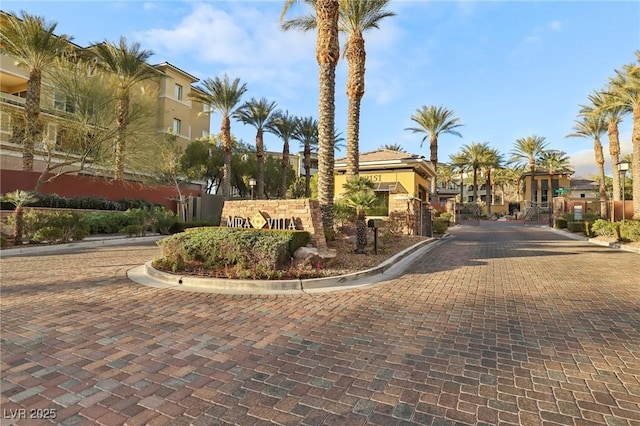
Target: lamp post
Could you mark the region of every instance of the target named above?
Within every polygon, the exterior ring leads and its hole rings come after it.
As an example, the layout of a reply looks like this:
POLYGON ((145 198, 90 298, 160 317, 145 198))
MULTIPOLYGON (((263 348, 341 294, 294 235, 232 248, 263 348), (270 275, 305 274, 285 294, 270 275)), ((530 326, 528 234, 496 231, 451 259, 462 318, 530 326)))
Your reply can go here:
POLYGON ((625 222, 625 187, 626 173, 629 168, 629 161, 621 161, 617 164, 618 168, 618 172, 622 183, 622 221, 625 222))
POLYGON ((254 197, 254 188, 256 185, 256 179, 252 178, 249 179, 249 184, 251 188, 251 198, 253 201, 254 197))

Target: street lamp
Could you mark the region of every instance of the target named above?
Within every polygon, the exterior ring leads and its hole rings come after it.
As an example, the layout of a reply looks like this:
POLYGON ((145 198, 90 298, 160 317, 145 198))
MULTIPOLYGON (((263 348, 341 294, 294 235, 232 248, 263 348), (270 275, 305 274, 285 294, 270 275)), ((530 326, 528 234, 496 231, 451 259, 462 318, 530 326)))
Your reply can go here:
POLYGON ((249 184, 251 188, 251 198, 253 201, 254 197, 254 188, 256 185, 256 179, 252 178, 249 179, 249 184))
POLYGON ((629 169, 629 162, 624 160, 617 163, 618 168, 618 172, 622 183, 622 221, 625 222, 625 187, 626 173, 629 169))

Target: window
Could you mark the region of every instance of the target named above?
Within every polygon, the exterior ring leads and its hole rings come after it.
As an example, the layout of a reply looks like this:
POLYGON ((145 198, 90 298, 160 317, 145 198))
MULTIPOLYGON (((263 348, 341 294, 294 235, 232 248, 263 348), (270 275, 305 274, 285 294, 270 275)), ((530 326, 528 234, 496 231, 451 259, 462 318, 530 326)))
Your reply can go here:
POLYGON ((177 135, 180 135, 181 133, 181 120, 179 119, 174 118, 173 121, 173 133, 177 135))
POLYGON ((3 111, 0 111, 0 133, 8 134, 11 135, 12 133, 12 119, 11 114, 3 111))
POLYGON ((586 198, 586 194, 585 193, 581 193, 580 196, 580 198, 586 198))
POLYGON ((75 113, 75 103, 72 97, 57 92, 54 96, 54 108, 71 113, 75 113))
POLYGON ((57 125, 54 123, 47 123, 42 136, 42 144, 39 144, 38 148, 44 148, 48 150, 54 150, 57 146, 57 125))
POLYGON ((470 203, 474 202, 474 197, 472 196, 468 196, 468 202, 470 203))
POLYGON ((183 88, 181 85, 177 84, 175 86, 175 98, 180 101, 183 100, 183 88))
POLYGON ((208 104, 203 104, 203 112, 210 112, 211 110, 210 105, 208 104))

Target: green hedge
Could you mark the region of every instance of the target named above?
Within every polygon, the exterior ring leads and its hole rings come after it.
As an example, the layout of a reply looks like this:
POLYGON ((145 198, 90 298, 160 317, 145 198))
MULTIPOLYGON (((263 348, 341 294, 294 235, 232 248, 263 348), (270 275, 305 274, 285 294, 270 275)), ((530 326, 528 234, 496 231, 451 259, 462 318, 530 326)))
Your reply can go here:
POLYGON ((194 263, 215 268, 223 268, 232 267, 236 269, 236 273, 240 275, 245 271, 256 271, 260 274, 287 267, 294 252, 298 248, 306 245, 310 240, 310 234, 305 231, 242 229, 221 227, 201 227, 187 232, 175 234, 158 242, 162 251, 162 257, 153 262, 156 267, 177 271, 184 270, 187 265, 194 263))
POLYGON ((433 229, 434 233, 440 234, 444 234, 448 230, 449 224, 450 223, 449 219, 438 218, 434 218, 433 221, 433 229))
MULTIPOLYGON (((33 243, 64 243, 74 240, 81 240, 89 235, 90 231, 88 226, 84 223, 82 214, 77 212, 45 211, 31 210, 26 210, 23 215, 24 227, 23 235, 24 239, 33 243)), ((10 217, 9 221, 12 225, 13 217, 10 217)))
POLYGON ((619 222, 619 239, 625 241, 635 242, 640 241, 640 221, 636 220, 627 220, 623 222, 619 222))
MULTIPOLYGON (((30 205, 32 207, 38 207, 68 209, 103 210, 124 211, 137 208, 144 209, 152 209, 161 205, 138 199, 122 199, 115 201, 110 201, 103 197, 93 196, 62 197, 56 194, 37 194, 38 200, 30 205)), ((13 210, 14 206, 4 201, 1 205, 2 209, 13 210)))
POLYGON ((567 226, 568 222, 566 219, 562 218, 558 218, 554 219, 554 228, 561 229, 566 229, 568 225, 567 226))
POLYGON ((580 232, 584 233, 585 231, 585 222, 581 221, 568 221, 567 224, 567 229, 572 232, 580 232))

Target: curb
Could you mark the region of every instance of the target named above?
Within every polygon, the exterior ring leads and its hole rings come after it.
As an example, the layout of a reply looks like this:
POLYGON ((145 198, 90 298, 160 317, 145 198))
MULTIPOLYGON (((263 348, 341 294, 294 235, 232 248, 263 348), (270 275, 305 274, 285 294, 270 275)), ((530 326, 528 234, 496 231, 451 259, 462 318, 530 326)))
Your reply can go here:
POLYGON ((355 288, 374 283, 376 278, 380 278, 393 267, 425 248, 439 241, 432 238, 420 242, 398 253, 375 267, 366 270, 344 275, 307 279, 279 280, 240 280, 205 278, 173 274, 157 270, 148 262, 142 266, 128 270, 127 275, 134 282, 159 288, 168 288, 189 291, 199 291, 229 294, 302 294, 312 292, 325 292, 355 288))
POLYGON ((77 249, 129 244, 133 244, 141 242, 152 241, 156 241, 166 237, 166 235, 153 235, 155 236, 133 237, 126 237, 126 236, 89 241, 83 240, 71 243, 24 247, 13 247, 0 250, 0 257, 10 257, 22 255, 46 253, 61 252, 77 249))
POLYGON ((589 238, 585 236, 577 235, 572 234, 558 229, 547 226, 541 228, 546 229, 555 233, 559 235, 565 236, 566 238, 588 242, 592 244, 611 248, 629 252, 634 253, 640 254, 640 248, 627 247, 623 244, 615 242, 606 242, 593 238, 589 238))

